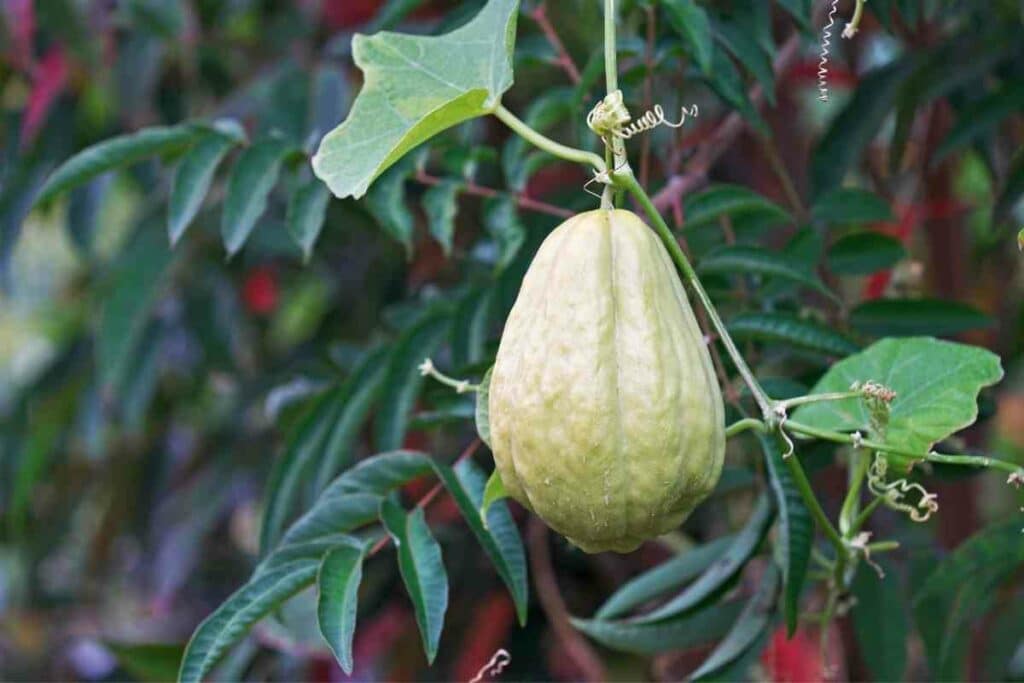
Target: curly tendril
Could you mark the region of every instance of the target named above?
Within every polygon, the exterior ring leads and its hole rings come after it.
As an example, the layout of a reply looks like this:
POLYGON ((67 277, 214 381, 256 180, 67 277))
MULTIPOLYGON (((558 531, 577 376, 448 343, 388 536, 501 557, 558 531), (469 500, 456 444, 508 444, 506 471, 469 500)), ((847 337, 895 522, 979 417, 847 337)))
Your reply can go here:
POLYGON ((875 495, 881 498, 886 506, 905 513, 915 522, 926 522, 939 508, 936 494, 931 493, 918 483, 911 482, 904 478, 890 482, 886 481, 888 464, 884 456, 876 451, 867 479, 869 488, 875 495), (905 501, 906 497, 913 492, 919 493, 919 499, 915 505, 905 501))

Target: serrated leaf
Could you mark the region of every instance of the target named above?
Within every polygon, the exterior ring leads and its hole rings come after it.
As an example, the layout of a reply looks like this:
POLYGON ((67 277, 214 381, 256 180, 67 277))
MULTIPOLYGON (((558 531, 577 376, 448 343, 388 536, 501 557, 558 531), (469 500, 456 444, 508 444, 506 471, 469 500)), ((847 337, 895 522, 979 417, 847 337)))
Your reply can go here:
POLYGON ((352 648, 356 623, 358 592, 362 577, 362 568, 366 547, 343 546, 329 552, 324 556, 317 576, 318 596, 317 612, 319 629, 339 664, 347 675, 351 675, 354 666, 352 648))
POLYGON ((419 508, 408 514, 395 502, 385 499, 380 505, 380 519, 396 546, 400 572, 413 605, 428 662, 432 664, 435 659, 447 609, 449 587, 440 547, 428 527, 423 510, 419 508))
POLYGON ((202 136, 184 156, 176 169, 172 182, 168 218, 168 236, 172 246, 178 242, 198 212, 208 191, 218 166, 225 156, 239 141, 236 137, 220 132, 208 132, 202 136))
MULTIPOLYGON (((1004 374, 998 356, 980 348, 925 337, 900 339, 883 339, 859 353, 834 364, 812 389, 812 394, 848 391, 855 382, 877 381, 897 393, 890 406, 890 415, 886 437, 887 443, 924 455, 937 442, 973 423, 977 417, 977 396, 981 389, 999 381, 1004 374)), ((871 433, 868 410, 859 398, 802 405, 793 415, 793 420, 824 429, 871 433)))
POLYGON ((767 496, 761 496, 747 523, 723 555, 693 583, 663 605, 650 612, 634 618, 628 621, 638 624, 645 624, 662 621, 681 615, 697 607, 733 579, 759 547, 767 532, 775 515, 772 503, 767 496))
POLYGON ((750 313, 738 315, 727 322, 729 333, 740 339, 748 339, 785 344, 827 355, 845 356, 860 350, 856 344, 832 329, 814 321, 801 319, 789 314, 779 313, 750 313))
POLYGON ((485 483, 484 475, 470 460, 459 463, 454 470, 434 462, 434 469, 458 507, 464 519, 506 585, 515 605, 520 626, 526 624, 528 601, 527 568, 525 554, 520 536, 514 520, 505 504, 493 499, 488 502, 485 491, 490 482, 485 483))
POLYGON ((852 594, 857 599, 851 614, 855 634, 861 651, 872 653, 864 662, 875 680, 904 680, 907 658, 907 634, 910 630, 905 608, 905 593, 898 576, 885 561, 875 560, 884 571, 884 576, 879 576, 870 566, 864 565, 859 568, 852 584, 852 594))
POLYGON ((752 274, 779 278, 802 285, 819 292, 832 299, 836 298, 835 294, 829 289, 812 273, 803 270, 793 264, 789 258, 763 248, 740 245, 730 245, 715 250, 700 260, 697 269, 699 274, 733 274, 748 275, 752 274))
POLYGON ((450 255, 455 231, 455 220, 458 208, 457 199, 463 184, 456 181, 445 180, 425 192, 422 199, 423 207, 428 219, 430 233, 441 245, 446 256, 450 255))
POLYGON ((826 223, 839 225, 883 222, 895 220, 889 203, 874 193, 856 188, 838 188, 825 193, 816 199, 811 209, 812 218, 826 223))
POLYGON ((758 590, 750 599, 725 637, 695 671, 689 675, 687 680, 701 680, 714 674, 739 658, 760 639, 770 626, 776 607, 776 602, 780 586, 780 575, 774 565, 769 565, 763 573, 758 590))
POLYGON ((711 187, 699 193, 688 196, 684 202, 685 228, 692 229, 717 220, 723 216, 735 217, 757 214, 776 219, 780 223, 788 223, 793 219, 786 210, 759 194, 747 188, 735 185, 719 184, 711 187))
POLYGON ((479 437, 490 448, 489 393, 489 389, 493 366, 485 374, 480 383, 476 396, 475 424, 479 437))
POLYGON ((953 335, 964 331, 987 328, 994 324, 991 318, 968 304, 936 299, 876 299, 861 304, 850 312, 850 322, 852 326, 868 334, 878 336, 953 335))
POLYGON ((308 262, 311 256, 316 242, 322 230, 330 197, 329 193, 318 180, 314 179, 294 189, 287 208, 286 222, 289 234, 302 252, 304 260, 308 262))
POLYGON ((806 577, 814 536, 814 523, 794 481, 782 458, 782 454, 775 439, 764 435, 758 435, 765 456, 771 487, 779 517, 777 544, 782 550, 777 556, 780 563, 785 587, 783 605, 788 636, 792 637, 797 627, 800 609, 800 598, 806 577))
POLYGON ((319 560, 306 560, 285 565, 264 574, 245 585, 233 594, 196 629, 186 648, 178 675, 179 683, 200 683, 226 650, 252 626, 286 600, 311 584, 315 579, 319 564, 319 560))
POLYGON ((258 220, 265 211, 269 195, 277 181, 283 161, 290 151, 286 144, 276 139, 266 139, 254 143, 241 154, 235 164, 229 178, 222 212, 221 233, 225 248, 230 256, 236 254, 248 239, 258 220))
POLYGON ((324 137, 313 160, 314 171, 338 197, 361 197, 379 175, 410 150, 436 134, 460 122, 492 112, 499 104, 501 95, 512 85, 512 69, 518 0, 490 0, 475 18, 460 28, 441 36, 415 36, 384 32, 369 37, 357 35, 353 42, 353 58, 364 74, 364 87, 357 98, 346 121, 324 137))
POLYGON ((665 10, 668 16, 670 25, 682 37, 690 52, 703 72, 710 73, 711 69, 713 48, 711 26, 707 12, 693 0, 666 0, 660 4, 665 10))
POLYGON ((645 655, 654 654, 671 650, 685 650, 711 643, 725 635, 743 609, 739 601, 715 605, 701 611, 654 623, 640 623, 619 620, 583 619, 574 618, 571 623, 590 638, 611 649, 645 655))
POLYGON ((480 516, 486 520, 490 507, 494 503, 509 497, 509 494, 502 480, 499 469, 495 468, 491 473, 486 484, 480 508, 480 516))
POLYGON ((391 350, 387 347, 381 347, 368 353, 359 361, 341 387, 339 400, 344 404, 325 442, 315 482, 315 490, 320 493, 352 457, 352 449, 359 432, 381 392, 391 350))
POLYGON ((338 388, 333 388, 317 398, 312 407, 286 439, 287 447, 274 466, 268 484, 260 531, 260 548, 264 556, 276 544, 288 518, 293 512, 297 502, 304 476, 316 459, 323 451, 325 442, 344 405, 343 396, 338 388))
POLYGON ((891 268, 906 256, 906 250, 898 239, 884 234, 871 231, 849 233, 836 241, 829 250, 827 257, 829 269, 838 275, 866 275, 891 268))
POLYGON ((176 126, 147 128, 133 134, 114 137, 82 150, 65 162, 50 175, 34 200, 34 205, 47 202, 59 194, 85 183, 95 177, 109 171, 136 163, 150 157, 178 152, 186 148, 204 134, 207 129, 192 124, 182 124, 176 126))
POLYGON ((595 618, 605 620, 621 616, 634 608, 683 585, 699 575, 720 558, 736 539, 733 535, 728 535, 680 553, 675 557, 639 575, 625 583, 608 598, 595 614, 595 618))
POLYGON ((418 369, 424 358, 429 357, 444 340, 450 325, 450 318, 446 312, 431 315, 405 332, 396 345, 389 363, 374 426, 375 442, 379 450, 394 450, 401 447, 406 432, 408 420, 423 384, 424 380, 418 369))

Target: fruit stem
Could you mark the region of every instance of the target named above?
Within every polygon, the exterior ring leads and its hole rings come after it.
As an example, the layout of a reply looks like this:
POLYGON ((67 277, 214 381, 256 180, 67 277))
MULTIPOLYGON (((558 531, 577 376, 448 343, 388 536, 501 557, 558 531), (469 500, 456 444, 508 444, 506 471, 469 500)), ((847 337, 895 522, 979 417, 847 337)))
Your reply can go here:
POLYGON ((749 388, 767 424, 775 424, 777 420, 776 404, 767 394, 756 378, 739 351, 719 315, 714 305, 664 219, 645 190, 640 186, 630 168, 615 170, 611 175, 614 182, 630 192, 648 214, 655 230, 668 250, 671 257, 684 278, 690 285, 704 308, 723 345, 735 364, 737 370, 749 388))
POLYGON ((743 418, 726 427, 725 432, 725 436, 729 438, 749 430, 754 429, 763 433, 766 429, 764 424, 761 420, 754 418, 743 418))
POLYGON ((595 153, 571 147, 557 142, 545 136, 521 120, 499 103, 493 114, 514 132, 535 146, 561 159, 591 166, 599 173, 605 172, 607 167, 603 159, 595 153))

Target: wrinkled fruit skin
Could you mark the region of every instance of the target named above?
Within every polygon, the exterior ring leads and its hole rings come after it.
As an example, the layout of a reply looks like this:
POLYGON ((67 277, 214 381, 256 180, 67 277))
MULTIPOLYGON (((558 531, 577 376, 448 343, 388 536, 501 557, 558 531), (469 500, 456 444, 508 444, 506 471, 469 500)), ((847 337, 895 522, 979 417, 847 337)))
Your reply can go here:
POLYGON ((633 213, 621 210, 598 210, 574 216, 552 232, 542 244, 524 279, 518 298, 507 320, 490 383, 489 403, 491 447, 507 492, 540 516, 547 524, 587 552, 632 551, 642 542, 677 527, 714 488, 721 473, 725 443, 722 399, 708 351, 670 257, 654 233, 633 213))

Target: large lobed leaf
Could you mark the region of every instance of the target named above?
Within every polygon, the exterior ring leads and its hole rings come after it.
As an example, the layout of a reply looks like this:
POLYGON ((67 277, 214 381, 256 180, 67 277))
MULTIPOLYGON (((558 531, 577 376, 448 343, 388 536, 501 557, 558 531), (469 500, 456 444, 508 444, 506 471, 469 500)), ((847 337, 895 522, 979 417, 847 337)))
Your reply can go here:
POLYGON ((353 42, 353 58, 364 74, 365 84, 354 104, 347 120, 324 138, 313 160, 314 171, 338 197, 362 197, 374 179, 410 150, 436 134, 460 122, 493 112, 499 104, 501 95, 512 85, 512 70, 518 0, 490 0, 475 18, 465 25, 443 36, 416 36, 385 32, 370 36, 357 35, 353 42))
MULTIPOLYGON (((811 393, 847 392, 855 382, 879 382, 897 393, 891 404, 886 442, 924 455, 938 441, 973 423, 977 417, 977 396, 982 388, 998 382, 1004 376, 999 358, 985 349, 924 337, 881 340, 862 352, 835 364, 814 387, 811 393)), ((793 414, 793 419, 820 428, 869 434, 869 414, 864 402, 857 398, 803 405, 793 414)))

